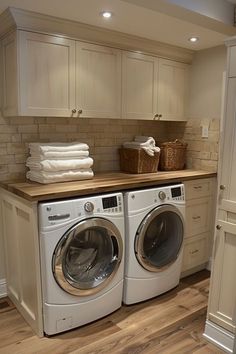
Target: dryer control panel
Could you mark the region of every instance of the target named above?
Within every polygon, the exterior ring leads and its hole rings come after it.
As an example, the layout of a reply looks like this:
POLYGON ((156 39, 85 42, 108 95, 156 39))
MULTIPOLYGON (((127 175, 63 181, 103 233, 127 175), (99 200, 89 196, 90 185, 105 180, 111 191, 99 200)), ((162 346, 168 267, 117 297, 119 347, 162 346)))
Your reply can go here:
POLYGON ((180 185, 169 186, 157 189, 157 195, 160 201, 163 202, 177 201, 181 202, 185 200, 184 191, 184 185, 182 184, 178 184, 180 185))

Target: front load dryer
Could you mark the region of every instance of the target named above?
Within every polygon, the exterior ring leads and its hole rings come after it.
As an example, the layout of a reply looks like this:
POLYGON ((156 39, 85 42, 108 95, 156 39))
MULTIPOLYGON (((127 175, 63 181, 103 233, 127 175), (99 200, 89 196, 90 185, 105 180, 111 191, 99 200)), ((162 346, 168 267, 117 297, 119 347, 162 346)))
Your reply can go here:
POLYGON ((39 204, 39 228, 43 308, 44 333, 51 335, 83 325, 102 317, 118 309, 121 305, 122 299, 124 269, 124 223, 123 200, 121 193, 97 196, 43 203, 39 204))
POLYGON ((180 278, 183 249, 185 210, 184 184, 178 184, 176 185, 142 190, 132 191, 125 193, 124 197, 126 221, 125 220, 126 232, 126 248, 125 271, 123 301, 126 304, 131 304, 146 300, 161 294, 177 286, 180 278))

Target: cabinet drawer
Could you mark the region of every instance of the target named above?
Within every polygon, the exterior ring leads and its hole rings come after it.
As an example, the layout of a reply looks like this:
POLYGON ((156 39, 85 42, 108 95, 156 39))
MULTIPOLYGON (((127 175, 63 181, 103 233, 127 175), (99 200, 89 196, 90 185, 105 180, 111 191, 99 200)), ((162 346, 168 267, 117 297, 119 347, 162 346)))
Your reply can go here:
POLYGON ((197 179, 199 180, 195 180, 187 182, 184 183, 185 187, 186 200, 189 200, 202 197, 211 196, 213 191, 213 179, 197 179))
POLYGON ((201 235, 193 237, 193 238, 186 240, 184 247, 183 261, 182 266, 182 271, 185 271, 195 267, 203 264, 207 262, 209 257, 208 250, 208 243, 209 235, 210 234, 206 233, 201 235))
POLYGON ((199 198, 201 199, 192 200, 186 203, 186 231, 185 236, 186 238, 209 231, 211 226, 211 219, 212 199, 210 198, 199 198))

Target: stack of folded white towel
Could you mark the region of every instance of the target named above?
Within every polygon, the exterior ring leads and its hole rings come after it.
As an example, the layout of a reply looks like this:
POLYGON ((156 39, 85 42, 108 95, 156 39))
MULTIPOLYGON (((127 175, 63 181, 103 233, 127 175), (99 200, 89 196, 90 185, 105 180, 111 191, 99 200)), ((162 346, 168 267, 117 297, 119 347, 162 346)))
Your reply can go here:
POLYGON ((160 152, 160 148, 156 146, 156 145, 155 141, 153 137, 143 136, 135 136, 134 141, 129 142, 125 142, 123 145, 123 147, 127 148, 138 149, 143 149, 148 155, 153 156, 155 152, 160 152))
POLYGON ((25 176, 30 180, 45 184, 50 183, 68 181, 74 180, 91 179, 94 175, 92 170, 93 160, 89 155, 89 146, 84 143, 29 143, 30 155, 26 162, 26 166, 30 169, 25 176))

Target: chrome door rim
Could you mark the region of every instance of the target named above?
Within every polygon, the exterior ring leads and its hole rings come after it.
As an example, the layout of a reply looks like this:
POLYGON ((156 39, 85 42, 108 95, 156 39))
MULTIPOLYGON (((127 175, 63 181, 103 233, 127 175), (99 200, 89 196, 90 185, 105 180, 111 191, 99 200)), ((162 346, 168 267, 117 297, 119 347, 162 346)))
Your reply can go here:
POLYGON ((183 246, 184 234, 184 220, 183 216, 179 210, 174 206, 168 204, 166 205, 159 206, 154 209, 148 214, 145 217, 140 224, 136 233, 134 245, 135 254, 138 261, 143 268, 151 272, 159 272, 164 270, 170 267, 177 259, 182 250, 183 246), (173 212, 179 216, 181 220, 183 229, 183 232, 181 246, 174 260, 161 268, 152 265, 146 258, 144 254, 143 247, 144 240, 147 229, 151 222, 159 215, 165 211, 169 211, 173 212))
POLYGON ((87 296, 95 294, 103 289, 113 278, 117 272, 123 255, 123 241, 120 233, 117 227, 110 221, 106 219, 94 217, 88 219, 82 220, 75 225, 66 232, 62 237, 58 243, 54 251, 52 261, 52 269, 54 277, 60 287, 68 293, 78 296, 87 296), (91 227, 98 227, 105 228, 109 233, 109 237, 115 237, 118 245, 118 251, 117 262, 113 271, 104 281, 97 286, 93 288, 89 289, 80 289, 77 283, 72 280, 67 279, 64 274, 62 265, 65 254, 73 234, 73 230, 77 229, 79 233, 91 227))

